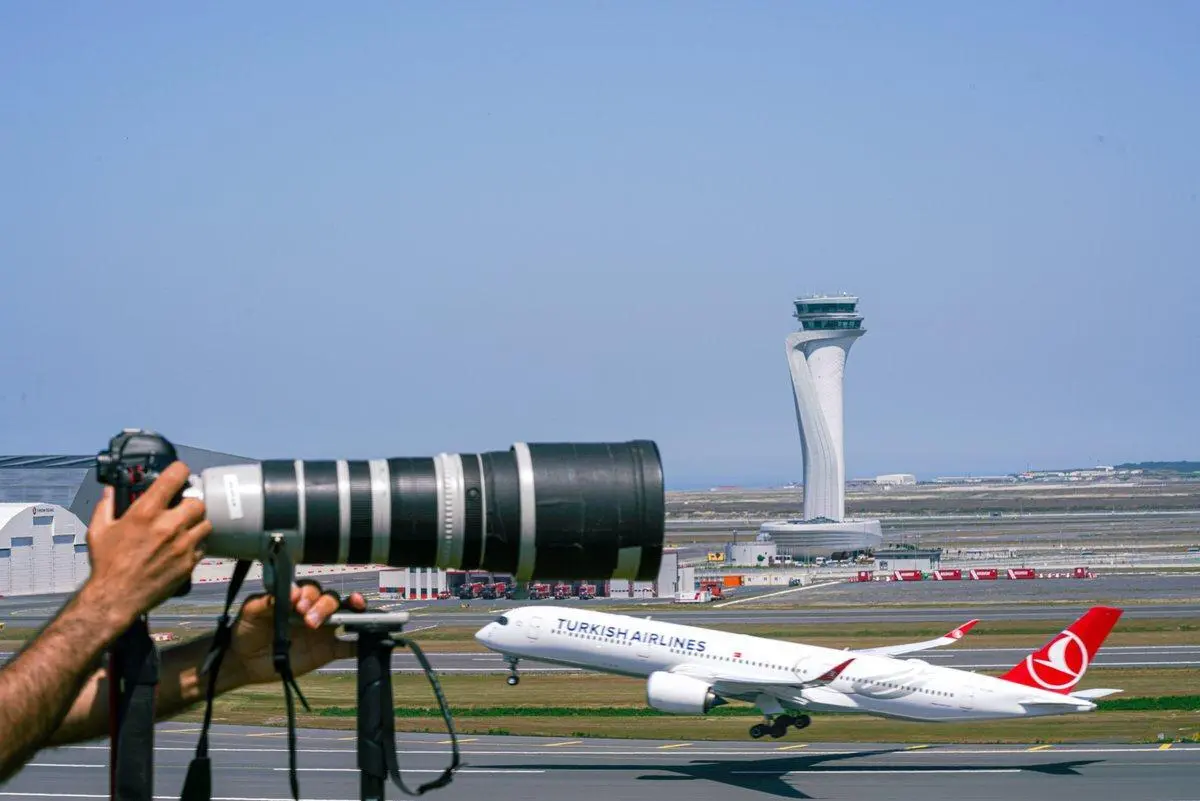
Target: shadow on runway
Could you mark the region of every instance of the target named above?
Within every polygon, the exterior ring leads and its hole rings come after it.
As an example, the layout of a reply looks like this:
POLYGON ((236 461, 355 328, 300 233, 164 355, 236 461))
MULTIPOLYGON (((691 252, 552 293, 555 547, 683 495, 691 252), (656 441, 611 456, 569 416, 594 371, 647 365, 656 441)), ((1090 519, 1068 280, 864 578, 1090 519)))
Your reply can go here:
POLYGON ((597 764, 593 762, 575 764, 543 763, 524 765, 505 764, 506 769, 537 769, 549 772, 564 771, 633 773, 640 770, 653 771, 636 777, 644 781, 681 781, 700 780, 719 783, 741 789, 762 792, 788 799, 808 799, 813 798, 785 779, 790 774, 799 772, 834 775, 850 773, 861 774, 911 774, 951 773, 968 775, 975 772, 982 774, 1005 770, 1060 776, 1080 775, 1078 768, 1103 761, 1099 759, 1077 760, 1031 764, 1008 763, 998 764, 899 765, 895 764, 853 766, 828 764, 841 760, 884 756, 905 751, 902 747, 884 750, 862 751, 836 754, 800 755, 768 759, 695 760, 687 764, 656 764, 651 761, 597 764))

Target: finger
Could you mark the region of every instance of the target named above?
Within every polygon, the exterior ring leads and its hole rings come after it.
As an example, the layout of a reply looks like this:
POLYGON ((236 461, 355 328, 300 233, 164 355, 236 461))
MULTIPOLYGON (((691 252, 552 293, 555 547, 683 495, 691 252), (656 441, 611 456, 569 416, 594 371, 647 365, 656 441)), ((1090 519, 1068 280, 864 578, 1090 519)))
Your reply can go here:
POLYGON ((311 608, 305 615, 305 623, 311 628, 318 628, 327 621, 330 616, 339 610, 340 606, 339 599, 329 594, 322 594, 314 603, 311 608))
POLYGON ((367 605, 365 599, 361 593, 355 592, 350 595, 345 601, 343 605, 351 607, 355 611, 365 611, 367 605))
POLYGON ((294 605, 296 610, 299 614, 304 615, 309 612, 313 605, 321 595, 321 589, 319 585, 311 584, 307 583, 300 587, 299 598, 294 605))
POLYGON ((173 531, 189 528, 205 518, 206 509, 202 500, 192 498, 186 498, 177 506, 167 510, 158 515, 164 525, 173 531))
POLYGON ((89 527, 97 531, 102 531, 108 528, 114 521, 114 488, 110 486, 104 486, 102 496, 94 510, 89 527))
POLYGON ((248 617, 252 618, 265 613, 269 610, 272 600, 271 596, 265 593, 259 593, 247 597, 241 606, 240 616, 244 618, 248 617))
POLYGON ((184 547, 196 555, 196 560, 198 563, 206 551, 205 546, 205 541, 212 532, 212 525, 210 521, 203 520, 194 525, 183 534, 181 538, 183 542, 184 547))
POLYGON ((152 514, 166 508, 175 496, 186 484, 190 474, 189 468, 182 461, 176 461, 166 468, 144 493, 131 505, 131 510, 136 509, 139 514, 152 514))

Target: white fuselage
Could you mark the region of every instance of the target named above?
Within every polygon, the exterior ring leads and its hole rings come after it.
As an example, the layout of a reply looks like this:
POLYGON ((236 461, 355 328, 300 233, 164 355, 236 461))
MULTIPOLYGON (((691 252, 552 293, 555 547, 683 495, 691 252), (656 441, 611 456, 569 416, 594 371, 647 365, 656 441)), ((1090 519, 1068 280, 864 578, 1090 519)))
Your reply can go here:
POLYGON ((933 665, 921 660, 862 654, 628 616, 554 606, 516 608, 503 614, 508 623, 490 622, 475 637, 490 649, 514 657, 626 676, 647 677, 658 671, 702 675, 708 670, 742 686, 763 683, 757 692, 718 693, 754 702, 760 693, 804 710, 854 712, 919 721, 958 721, 1051 715, 1094 710, 1096 705, 1087 700, 1025 686, 986 675, 933 665), (822 686, 803 688, 797 686, 853 656, 854 660, 834 681, 822 686))

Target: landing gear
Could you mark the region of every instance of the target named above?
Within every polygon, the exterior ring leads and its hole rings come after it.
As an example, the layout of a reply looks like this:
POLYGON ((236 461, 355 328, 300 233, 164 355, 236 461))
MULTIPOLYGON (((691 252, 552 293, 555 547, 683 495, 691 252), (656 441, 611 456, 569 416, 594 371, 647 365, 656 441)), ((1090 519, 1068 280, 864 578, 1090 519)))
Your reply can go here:
POLYGON ((785 714, 777 716, 763 724, 757 724, 751 727, 749 733, 752 738, 758 739, 769 734, 773 738, 777 739, 784 736, 787 732, 788 728, 793 726, 799 730, 806 728, 811 724, 811 718, 807 715, 793 716, 785 714))
POLYGON ((508 685, 515 686, 519 683, 520 679, 517 670, 517 665, 519 660, 515 658, 512 658, 507 660, 510 667, 511 674, 506 679, 508 685))

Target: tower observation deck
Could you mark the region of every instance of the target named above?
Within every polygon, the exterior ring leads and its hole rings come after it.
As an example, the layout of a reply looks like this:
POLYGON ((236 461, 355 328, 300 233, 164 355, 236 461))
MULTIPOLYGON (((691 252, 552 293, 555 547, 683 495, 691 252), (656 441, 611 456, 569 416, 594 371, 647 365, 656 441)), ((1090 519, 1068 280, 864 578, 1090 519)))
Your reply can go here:
POLYGON ((826 550, 854 550, 878 546, 882 539, 880 522, 876 520, 852 521, 845 519, 845 465, 843 439, 843 390, 845 367, 851 346, 866 332, 863 316, 858 311, 859 297, 847 295, 810 295, 794 300, 794 316, 800 328, 786 338, 786 350, 803 456, 804 476, 804 519, 764 524, 761 529, 781 546, 795 545, 815 556, 826 550))

